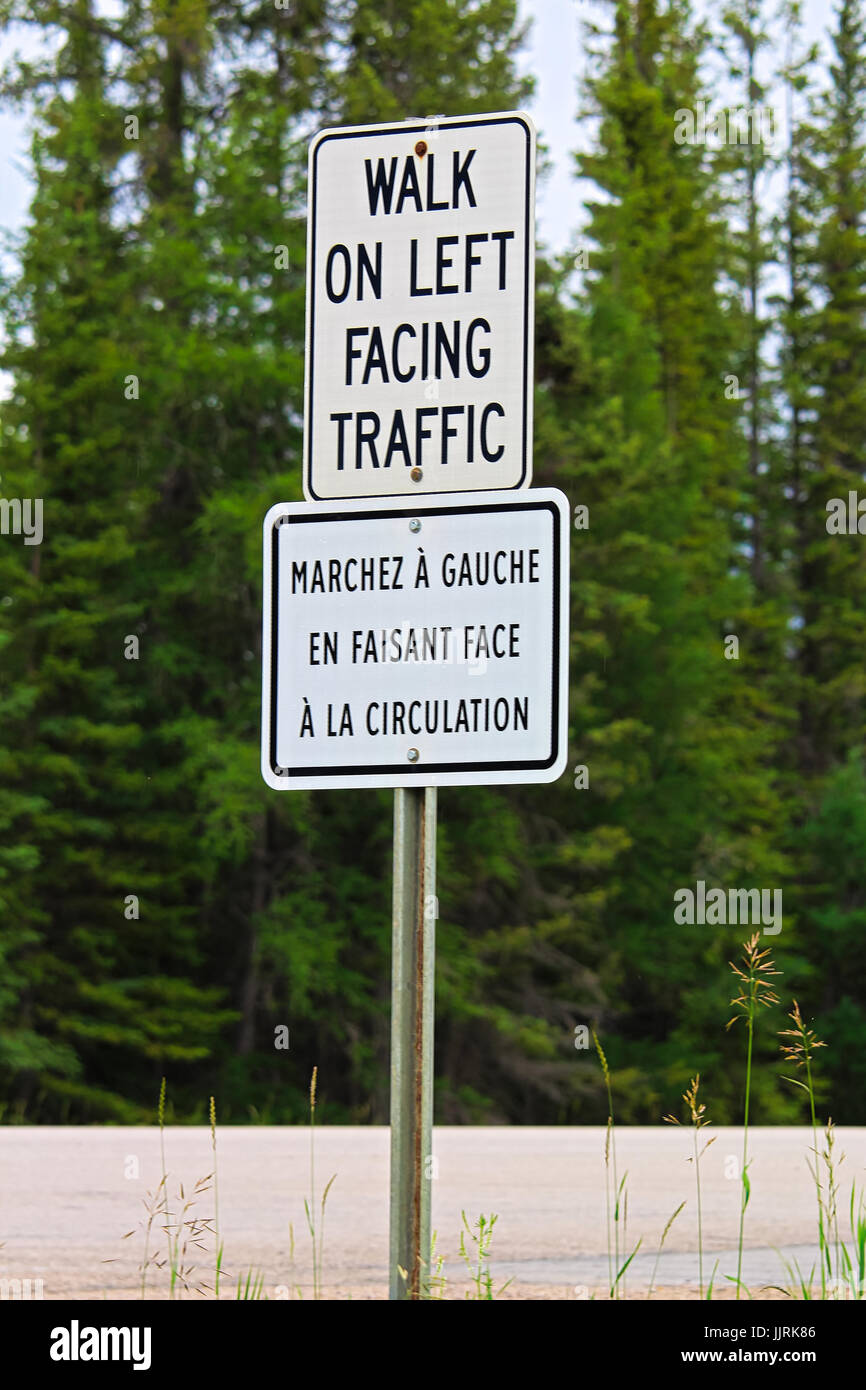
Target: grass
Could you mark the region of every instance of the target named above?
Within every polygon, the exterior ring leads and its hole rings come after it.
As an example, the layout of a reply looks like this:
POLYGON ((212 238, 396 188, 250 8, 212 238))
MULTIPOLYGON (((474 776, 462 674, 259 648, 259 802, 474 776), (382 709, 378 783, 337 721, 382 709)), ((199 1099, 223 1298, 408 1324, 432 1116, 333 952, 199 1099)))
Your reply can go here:
POLYGON ((637 1252, 640 1241, 624 1263, 620 1264, 620 1248, 626 1249, 627 1204, 626 1173, 620 1183, 617 1170, 615 1126, 610 1073, 608 1062, 595 1028, 592 1028, 592 1037, 602 1069, 608 1101, 608 1113, 605 1149, 605 1175, 608 1281, 611 1299, 625 1297, 626 1289, 625 1277, 629 1265, 637 1252), (614 1201, 613 1220, 611 1224, 611 1172, 614 1201), (621 1220, 623 1229, 620 1242, 620 1226, 621 1220))
POLYGON ((267 1296, 264 1292, 264 1276, 262 1271, 247 1270, 245 1281, 242 1275, 238 1276, 236 1300, 247 1301, 254 1301, 267 1300, 267 1296))
POLYGON ((304 1203, 308 1227, 311 1236, 313 1268, 313 1296, 315 1301, 321 1299, 321 1276, 323 1261, 323 1249, 325 1212, 328 1195, 337 1175, 332 1175, 325 1187, 321 1199, 318 1232, 316 1225, 315 1200, 315 1120, 317 1077, 317 1067, 313 1067, 309 1096, 310 1120, 310 1198, 304 1203))
MULTIPOLYGON (((213 1172, 198 1180, 188 1196, 181 1182, 176 1192, 177 1216, 172 1213, 169 1194, 165 1139, 166 1078, 162 1078, 156 1111, 160 1137, 161 1176, 155 1191, 147 1193, 144 1203, 147 1218, 121 1238, 127 1240, 141 1230, 144 1242, 140 1271, 140 1297, 146 1298, 148 1272, 166 1273, 169 1300, 188 1294, 220 1298, 220 1280, 226 1273, 223 1262, 224 1246, 220 1236, 219 1219, 216 1108, 214 1096, 208 1099, 213 1172), (214 1217, 198 1216, 193 1209, 212 1186, 214 1195, 214 1217), (213 1283, 205 1283, 196 1262, 199 1253, 210 1254, 213 1261, 213 1283), (160 1231, 165 1239, 153 1248, 153 1231, 160 1231)), ((495 1289, 490 1267, 493 1231, 498 1217, 482 1215, 471 1225, 463 1211, 458 1251, 470 1270, 470 1286, 465 1297, 474 1301, 497 1299, 510 1284, 510 1279, 495 1289)), ((317 1102, 317 1068, 313 1069, 309 1094, 310 1126, 310 1196, 303 1200, 312 1249, 314 1299, 321 1300, 324 1253, 324 1222, 327 1198, 337 1175, 331 1177, 316 1202, 315 1129, 317 1102)), ((267 1301, 263 1271, 252 1267, 237 1276, 235 1299, 242 1301, 267 1301)), ((433 1234, 425 1293, 426 1299, 439 1300, 445 1297, 444 1256, 436 1251, 436 1233, 433 1234)), ((290 1263, 294 1262, 294 1229, 290 1223, 290 1263)), ((303 1297, 300 1285, 293 1285, 299 1299, 303 1297)))
POLYGON ((615 1126, 610 1072, 606 1056, 594 1026, 592 1036, 602 1069, 608 1101, 608 1113, 605 1148, 605 1174, 608 1280, 610 1298, 617 1300, 627 1298, 627 1272, 642 1243, 642 1237, 628 1256, 623 1259, 627 1245, 627 1225, 628 1207, 627 1172, 619 1180, 617 1167, 615 1126), (613 1219, 611 1223, 611 1190, 613 1194, 613 1219))
POLYGON ((655 1286, 655 1280, 664 1242, 674 1222, 686 1205, 684 1200, 672 1214, 667 1223, 662 1233, 653 1269, 647 1296, 648 1301, 652 1296, 652 1293, 655 1286))
POLYGON ((437 1249, 437 1233, 434 1229, 431 1239, 431 1245, 430 1258, 428 1262, 428 1275, 424 1287, 424 1298, 437 1301, 444 1297, 447 1281, 444 1272, 444 1256, 437 1249))
MULTIPOLYGON (((148 1270, 167 1271, 169 1300, 179 1299, 186 1293, 206 1294, 212 1287, 204 1283, 196 1263, 198 1252, 207 1253, 208 1243, 213 1234, 212 1219, 197 1215, 194 1210, 210 1186, 210 1175, 197 1181, 189 1197, 181 1182, 176 1195, 179 1206, 176 1216, 169 1211, 168 1187, 164 1174, 155 1192, 147 1194, 145 1201, 146 1219, 138 1228, 144 1232, 144 1253, 140 1267, 142 1292, 145 1288, 148 1270), (165 1244, 157 1243, 157 1248, 151 1251, 150 1242, 154 1226, 163 1233, 165 1244)), ((123 1235, 127 1240, 137 1233, 135 1229, 123 1235)))
POLYGON ((742 1287, 742 1260, 745 1213, 750 1199, 751 1189, 748 1173, 748 1150, 749 1116, 755 1025, 760 1009, 779 1002, 778 997, 768 983, 768 977, 778 975, 768 949, 759 950, 760 934, 756 932, 743 946, 742 960, 745 970, 731 961, 729 966, 739 981, 739 994, 730 1001, 736 1012, 727 1025, 728 1029, 741 1019, 745 1021, 747 1032, 747 1051, 743 1131, 743 1155, 741 1173, 741 1194, 736 1285, 738 1300, 742 1287))
MULTIPOLYGON (((689 1110, 693 1134, 693 1156, 689 1160, 695 1163, 699 1273, 699 1295, 702 1300, 704 1295, 703 1270, 703 1238, 700 1161, 707 1150, 716 1139, 711 1137, 700 1149, 699 1142, 701 1129, 711 1124, 706 1115, 706 1106, 698 1100, 700 1077, 698 1073, 691 1081, 683 1096, 689 1110)), ((679 1119, 672 1114, 664 1117, 667 1122, 680 1125, 679 1119)), ((662 1238, 662 1242, 671 1223, 669 1222, 662 1238)))
POLYGON ((828 1271, 835 1270, 835 1287, 840 1287, 843 1264, 841 1256, 842 1244, 839 1231, 838 1200, 839 1186, 837 1175, 838 1166, 844 1159, 844 1154, 837 1159, 835 1153, 835 1132, 832 1119, 828 1119, 824 1134, 824 1147, 820 1156, 826 1171, 825 1204, 827 1223, 824 1257, 828 1271))
POLYGON ((780 1044, 784 1059, 805 1073, 805 1082, 796 1078, 784 1078, 792 1084, 806 1091, 809 1099, 813 1146, 813 1160, 807 1160, 816 1190, 818 1217, 818 1232, 822 1297, 826 1296, 827 1270, 825 1266, 827 1247, 823 1191, 819 1171, 818 1132, 812 1062, 815 1051, 825 1045, 803 1021, 798 1003, 795 998, 789 1017, 795 1026, 791 1029, 781 1030, 779 1034, 780 1038, 792 1038, 793 1042, 780 1044))
POLYGON ((491 1251, 493 1230, 498 1219, 495 1213, 489 1217, 481 1215, 471 1227, 464 1211, 462 1213, 463 1229, 460 1234, 460 1253, 466 1264, 470 1275, 470 1290, 465 1294, 468 1301, 491 1301, 502 1294, 512 1281, 508 1280, 495 1292, 489 1263, 491 1251), (467 1247, 466 1241, 467 1235, 472 1245, 467 1247))
POLYGON ((835 1140, 833 1123, 829 1120, 825 1130, 825 1146, 821 1158, 833 1172, 828 1177, 829 1190, 832 1194, 832 1205, 828 1203, 826 1210, 832 1213, 832 1224, 826 1228, 824 1242, 819 1252, 820 1284, 817 1290, 813 1287, 815 1265, 806 1276, 796 1260, 788 1261, 780 1252, 780 1259, 788 1277, 787 1286, 770 1286, 790 1298, 811 1301, 818 1299, 863 1301, 866 1296, 866 1195, 853 1181, 848 1206, 849 1227, 851 1239, 851 1249, 839 1233, 837 1199, 839 1189, 835 1171, 845 1155, 836 1160, 833 1150, 835 1140), (833 1240, 828 1239, 832 1230, 833 1240))
MULTIPOLYGON (((764 1287, 804 1300, 846 1297, 862 1301, 866 1287, 866 1193, 853 1182, 847 1204, 849 1235, 843 1238, 840 1169, 846 1155, 837 1153, 835 1126, 830 1118, 823 1127, 821 1147, 816 1100, 815 1055, 825 1045, 804 1020, 797 1000, 787 1016, 793 1026, 779 1031, 784 1060, 801 1074, 783 1078, 807 1093, 813 1143, 807 1163, 816 1190, 818 1261, 806 1274, 795 1261, 782 1260, 789 1283, 764 1287), (820 1271, 819 1287, 815 1289, 815 1268, 820 1271)), ((140 1272, 140 1297, 146 1298, 150 1271, 165 1272, 170 1300, 191 1293, 220 1297, 220 1281, 226 1276, 220 1227, 215 1098, 210 1096, 209 1111, 213 1170, 186 1195, 183 1183, 170 1199, 165 1140, 166 1080, 162 1077, 157 1105, 161 1174, 156 1191, 147 1193, 140 1272), (206 1285, 195 1262, 207 1250, 212 1240, 213 1285, 206 1285), (213 1183, 214 1217, 200 1217, 195 1208, 213 1183), (154 1232, 161 1232, 165 1240, 154 1247, 154 1232)), ((739 985, 728 1029, 741 1020, 746 1028, 742 1163, 736 1275, 723 1276, 736 1287, 736 1298, 754 1296, 742 1280, 745 1216, 751 1195, 749 1144, 753 1059, 757 1023, 761 1009, 779 1002, 769 980, 780 973, 756 933, 743 944, 740 964, 729 963, 739 985)), ((642 1245, 642 1236, 628 1255, 628 1172, 619 1177, 611 1070, 595 1027, 591 1031, 602 1072, 608 1106, 605 1134, 605 1207, 609 1298, 626 1299, 628 1269, 642 1245)), ((332 1175, 317 1198, 316 1169, 317 1068, 313 1067, 309 1093, 309 1195, 303 1202, 311 1244, 314 1300, 322 1299, 326 1204, 336 1176, 332 1175)), ((699 1298, 712 1300, 719 1263, 718 1259, 705 1286, 701 1163, 715 1136, 705 1141, 702 1132, 710 1123, 700 1094, 701 1078, 696 1073, 683 1094, 690 1122, 695 1179, 699 1298)), ((482 1215, 471 1225, 463 1211, 458 1250, 471 1275, 467 1299, 486 1302, 503 1294, 511 1279, 495 1290, 489 1262, 496 1217, 482 1215)), ((438 1253, 433 1233, 424 1297, 440 1301, 445 1295, 444 1257, 438 1253)), ((252 1267, 237 1278, 236 1299, 255 1301, 267 1298, 262 1271, 252 1267)), ((669 1232, 686 1205, 684 1200, 673 1212, 662 1231, 646 1298, 652 1297, 662 1252, 669 1232)), ((294 1230, 290 1224, 291 1262, 294 1258, 294 1230)), ((680 1119, 670 1113, 663 1119, 680 1126, 680 1119)))
POLYGON ((863 1300, 866 1289, 866 1199, 862 1190, 857 1193, 856 1184, 852 1183, 850 1206, 850 1227, 853 1241, 854 1257, 852 1261, 846 1257, 849 1285, 853 1299, 863 1300))
MULTIPOLYGON (((788 1016, 794 1027, 780 1031, 784 1059, 802 1072, 804 1078, 785 1077, 808 1094, 813 1144, 808 1164, 816 1189, 820 1298, 844 1296, 859 1299, 866 1297, 866 1194, 853 1183, 848 1204, 850 1246, 840 1235, 840 1186, 837 1172, 844 1157, 835 1153, 835 1130, 831 1119, 825 1125, 823 1148, 819 1149, 814 1068, 815 1052, 825 1045, 805 1023, 796 999, 788 1016)), ((761 949, 759 932, 743 944, 740 964, 729 963, 738 983, 738 993, 730 1002, 735 1011, 726 1028, 745 1022, 746 1042, 741 1183, 736 1274, 723 1276, 736 1287, 736 1298, 754 1296, 742 1279, 745 1216, 751 1195, 749 1144, 754 1048, 757 1024, 762 1009, 779 1003, 770 979, 779 975, 768 949, 761 949)), ((623 1219, 622 1251, 626 1249, 625 1230, 627 1207, 625 1177, 618 1183, 611 1074, 602 1044, 593 1028, 592 1034, 602 1071, 608 1103, 605 1149, 605 1186, 609 1297, 626 1297, 625 1273, 641 1242, 620 1266, 620 1215, 623 1219)), ((699 1298, 712 1300, 719 1261, 715 1261, 705 1293, 701 1161, 714 1138, 701 1145, 701 1130, 709 1124, 705 1105, 699 1100, 700 1076, 695 1074, 683 1096, 691 1121, 696 1188, 699 1298)), ((806 1276, 797 1263, 783 1260, 789 1279, 788 1287, 768 1286, 792 1297, 813 1298, 814 1267, 806 1276)), ((651 1297, 665 1239, 686 1202, 675 1209, 661 1235, 647 1297, 651 1297)), ((663 1116, 667 1122, 680 1125, 678 1116, 663 1116)))
POLYGON ((219 1289, 220 1277, 223 1255, 223 1246, 220 1239, 219 1224, 218 1177, 216 1138, 216 1110, 214 1097, 211 1095, 209 1111, 213 1160, 214 1218, 215 1246, 214 1286, 215 1298, 219 1299, 219 1289))

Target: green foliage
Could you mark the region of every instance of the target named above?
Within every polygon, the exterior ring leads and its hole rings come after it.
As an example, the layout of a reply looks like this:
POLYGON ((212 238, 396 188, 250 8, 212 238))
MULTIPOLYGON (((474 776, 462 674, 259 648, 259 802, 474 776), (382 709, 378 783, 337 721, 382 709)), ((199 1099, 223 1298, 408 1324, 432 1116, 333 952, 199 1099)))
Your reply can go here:
MULTIPOLYGON (((516 63, 523 37, 514 0, 310 0, 279 7, 254 0, 129 0, 106 19, 93 1, 0 0, 0 34, 26 20, 46 37, 39 58, 8 65, 0 95, 34 112, 32 210, 2 291, 3 367, 14 383, 0 415, 2 496, 45 499, 43 545, 0 536, 0 1107, 9 1119, 141 1121, 166 1071, 180 1116, 196 1117, 201 1094, 219 1094, 224 1120, 301 1121, 313 1062, 327 1080, 330 1121, 387 1121, 391 799, 386 792, 273 795, 258 776, 261 516, 276 499, 299 498, 304 324, 306 146, 311 131, 325 125, 515 108, 532 94, 516 63), (290 1029, 290 1051, 274 1048, 278 1028, 290 1029)), ((824 507, 866 476, 863 381, 866 68, 860 0, 839 0, 831 70, 821 74, 801 40, 797 0, 784 7, 788 42, 782 75, 793 111, 781 215, 764 215, 772 156, 753 144, 719 151, 675 140, 675 113, 712 94, 704 75, 721 60, 742 101, 761 101, 773 14, 755 0, 707 33, 684 0, 606 0, 605 23, 589 35, 586 141, 575 171, 587 182, 589 268, 576 289, 571 259, 537 261, 535 478, 589 509, 589 527, 572 531, 570 752, 589 772, 589 787, 448 789, 440 797, 436 1108, 441 1121, 554 1123, 655 1122, 697 1071, 719 1125, 744 1113, 737 1042, 724 1034, 726 970, 743 930, 673 924, 673 891, 692 884, 783 887, 784 927, 773 953, 827 1043, 817 1100, 841 1121, 863 1121, 866 902, 857 877, 866 838, 863 642, 866 560, 857 538, 827 535, 824 507), (596 1023, 605 1037, 609 1089, 573 1037, 578 1023, 596 1023), (739 660, 725 659, 726 635, 739 636, 739 660)), ((800 1119, 807 1099, 781 1082, 770 1022, 754 1036, 749 1104, 754 1123, 800 1119)))

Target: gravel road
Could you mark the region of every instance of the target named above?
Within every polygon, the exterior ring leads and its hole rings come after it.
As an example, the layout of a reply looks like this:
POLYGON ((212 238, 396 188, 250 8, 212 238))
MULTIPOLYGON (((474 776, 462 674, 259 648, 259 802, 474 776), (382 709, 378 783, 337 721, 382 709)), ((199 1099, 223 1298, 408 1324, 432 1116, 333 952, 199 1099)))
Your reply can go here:
MULTIPOLYGON (((462 1210, 471 1219, 496 1212, 492 1269, 496 1282, 512 1279, 508 1297, 583 1299, 604 1288, 608 1267, 605 1225, 605 1132, 599 1128, 443 1128, 434 1133, 433 1217, 451 1296, 463 1297, 468 1277, 457 1252, 462 1210)), ((159 1132, 148 1128, 6 1127, 0 1133, 0 1279, 42 1279, 43 1297, 138 1298, 146 1198, 158 1185, 161 1174, 159 1132)), ((226 1267, 233 1282, 251 1266, 262 1271, 268 1297, 311 1296, 312 1267, 303 1206, 310 1182, 310 1132, 296 1127, 225 1128, 218 1132, 219 1211, 226 1267)), ((316 1193, 336 1173, 327 1203, 324 1239, 324 1293, 330 1297, 381 1298, 387 1295, 388 1129, 324 1126, 315 1133, 316 1193)), ((628 1174, 628 1251, 643 1241, 629 1271, 629 1292, 645 1296, 663 1228, 679 1202, 688 1201, 667 1236, 655 1283, 665 1297, 696 1295, 698 1271, 694 1178, 689 1130, 657 1127, 617 1130, 618 1175, 628 1174)), ((773 1296, 762 1287, 785 1281, 779 1249, 808 1267, 814 1262, 815 1198, 806 1162, 812 1133, 802 1128, 755 1129, 751 1142, 751 1200, 747 1213, 744 1277, 756 1297, 773 1296)), ((721 1127, 703 1162, 704 1278, 718 1259, 717 1287, 733 1292, 722 1276, 736 1272, 741 1132, 721 1127)), ((172 1210, 178 1210, 180 1183, 188 1201, 196 1182, 213 1170, 210 1131, 199 1127, 167 1129, 165 1143, 172 1210)), ((835 1152, 846 1155, 841 1169, 840 1222, 846 1227, 852 1180, 864 1184, 866 1128, 839 1130, 835 1152)), ((198 1197, 188 1216, 213 1217, 213 1191, 198 1197)), ((212 1255, 196 1251, 194 1276, 208 1279, 212 1255)), ((149 1281, 155 1295, 165 1290, 165 1275, 154 1271, 149 1281)), ((151 1249, 165 1240, 155 1229, 151 1249)))

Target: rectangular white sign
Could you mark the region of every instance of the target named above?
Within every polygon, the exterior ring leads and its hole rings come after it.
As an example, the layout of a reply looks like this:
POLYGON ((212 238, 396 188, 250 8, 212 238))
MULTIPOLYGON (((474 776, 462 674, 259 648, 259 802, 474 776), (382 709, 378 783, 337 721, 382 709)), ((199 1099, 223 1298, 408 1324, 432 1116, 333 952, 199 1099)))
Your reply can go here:
POLYGON ((554 781, 565 769, 567 753, 568 504, 559 490, 542 489, 470 499, 387 499, 370 503, 280 504, 268 510, 264 525, 264 600, 262 770, 265 781, 273 788, 445 786, 554 781))
POLYGON ((526 487, 531 479, 533 350, 535 129, 523 112, 325 130, 310 146, 308 223, 304 492, 309 501, 526 487))

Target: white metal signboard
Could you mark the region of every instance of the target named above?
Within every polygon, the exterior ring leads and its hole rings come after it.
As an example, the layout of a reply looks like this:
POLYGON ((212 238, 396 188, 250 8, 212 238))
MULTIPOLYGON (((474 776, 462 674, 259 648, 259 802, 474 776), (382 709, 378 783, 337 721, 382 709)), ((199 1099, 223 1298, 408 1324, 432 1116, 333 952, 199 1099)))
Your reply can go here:
POLYGON ((531 479, 534 270, 535 129, 522 112, 490 115, 326 130, 310 146, 308 239, 304 492, 309 500, 520 488, 531 479))
POLYGON ((264 594, 262 772, 273 788, 442 786, 554 781, 564 770, 567 754, 568 503, 560 491, 541 489, 473 498, 384 499, 378 503, 279 504, 268 511, 264 525, 264 594))

